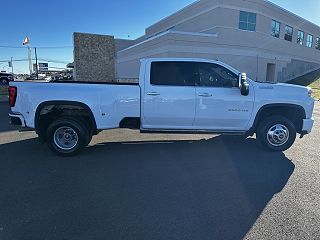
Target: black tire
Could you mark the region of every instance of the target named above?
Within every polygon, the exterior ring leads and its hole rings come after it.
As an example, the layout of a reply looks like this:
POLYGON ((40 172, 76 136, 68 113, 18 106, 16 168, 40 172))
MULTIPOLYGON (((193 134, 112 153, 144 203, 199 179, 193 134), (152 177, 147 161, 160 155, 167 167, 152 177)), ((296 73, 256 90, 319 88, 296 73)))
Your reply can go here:
POLYGON ((297 132, 295 126, 292 121, 284 117, 279 115, 274 115, 276 116, 271 116, 266 118, 260 123, 256 133, 258 140, 265 149, 274 152, 281 152, 286 150, 290 148, 294 144, 296 137, 297 132))
POLYGON ((0 81, 2 84, 7 85, 8 85, 9 81, 9 80, 5 78, 1 78, 0 81))
POLYGON ((93 136, 91 135, 93 134, 89 134, 88 139, 86 143, 86 146, 90 144, 91 141, 93 136))
POLYGON ((48 147, 56 154, 66 157, 73 156, 77 154, 88 144, 89 139, 89 133, 87 129, 83 123, 74 118, 70 117, 61 117, 50 124, 46 132, 47 142, 48 147))
POLYGON ((93 136, 92 131, 88 122, 84 119, 78 120, 77 118, 77 121, 81 121, 82 124, 84 124, 82 125, 86 127, 88 133, 86 142, 85 146, 87 146, 91 141, 93 136))

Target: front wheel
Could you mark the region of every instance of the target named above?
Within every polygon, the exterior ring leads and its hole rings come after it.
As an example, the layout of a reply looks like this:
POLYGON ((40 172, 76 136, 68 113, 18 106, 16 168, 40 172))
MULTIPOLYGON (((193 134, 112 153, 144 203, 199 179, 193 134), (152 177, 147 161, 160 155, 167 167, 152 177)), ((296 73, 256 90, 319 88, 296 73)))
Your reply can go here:
POLYGON ((3 78, 0 80, 2 84, 6 85, 10 82, 5 78, 3 78))
POLYGON ((257 132, 257 138, 264 148, 265 147, 268 151, 279 152, 284 151, 290 148, 294 144, 296 137, 297 132, 295 126, 292 121, 284 117, 280 116, 270 116, 264 120, 259 126, 257 132))
POLYGON ((75 155, 79 152, 86 146, 88 142, 88 138, 89 134, 87 128, 80 122, 72 118, 65 117, 56 120, 50 124, 47 130, 47 143, 49 148, 55 153, 59 155, 67 157, 75 155))

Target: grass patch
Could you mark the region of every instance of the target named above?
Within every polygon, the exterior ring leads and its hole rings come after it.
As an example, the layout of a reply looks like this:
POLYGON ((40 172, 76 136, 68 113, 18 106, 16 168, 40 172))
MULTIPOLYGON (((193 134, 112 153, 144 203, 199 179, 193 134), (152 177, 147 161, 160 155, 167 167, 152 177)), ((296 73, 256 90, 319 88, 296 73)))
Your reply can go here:
POLYGON ((287 83, 311 87, 313 90, 313 96, 316 100, 320 99, 320 70, 317 70, 301 77, 295 79, 287 83))
POLYGON ((320 99, 320 77, 319 79, 309 85, 307 85, 313 89, 313 97, 316 99, 320 99))

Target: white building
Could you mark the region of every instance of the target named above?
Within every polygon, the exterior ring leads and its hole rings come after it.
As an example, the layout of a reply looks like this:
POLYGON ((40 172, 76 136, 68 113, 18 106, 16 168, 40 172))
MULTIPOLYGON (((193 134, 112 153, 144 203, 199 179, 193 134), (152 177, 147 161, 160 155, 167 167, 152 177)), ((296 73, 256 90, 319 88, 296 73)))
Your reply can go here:
POLYGON ((133 41, 116 40, 116 72, 117 78, 138 78, 140 59, 148 57, 195 57, 213 59, 218 59, 248 74, 251 79, 262 81, 273 81, 285 82, 318 69, 320 69, 320 27, 270 2, 262 0, 200 0, 145 29, 145 35, 133 41))

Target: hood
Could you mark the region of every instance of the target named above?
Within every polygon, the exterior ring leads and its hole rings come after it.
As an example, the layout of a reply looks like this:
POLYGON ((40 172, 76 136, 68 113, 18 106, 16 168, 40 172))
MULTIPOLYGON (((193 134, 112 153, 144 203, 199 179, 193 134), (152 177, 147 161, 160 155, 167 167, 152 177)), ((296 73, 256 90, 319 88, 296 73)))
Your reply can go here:
POLYGON ((257 88, 262 89, 275 89, 284 90, 297 91, 308 92, 312 88, 298 85, 283 83, 277 83, 259 82, 254 82, 254 84, 257 88))
POLYGON ((302 86, 298 85, 283 83, 275 83, 277 84, 273 84, 276 85, 278 87, 282 88, 286 88, 289 89, 287 88, 303 91, 308 91, 312 89, 309 87, 302 86))
POLYGON ((263 95, 265 98, 269 98, 281 100, 292 99, 301 100, 306 98, 309 97, 310 91, 311 93, 311 88, 297 85, 282 83, 266 83, 254 82, 255 91, 259 96, 259 93, 263 95))

